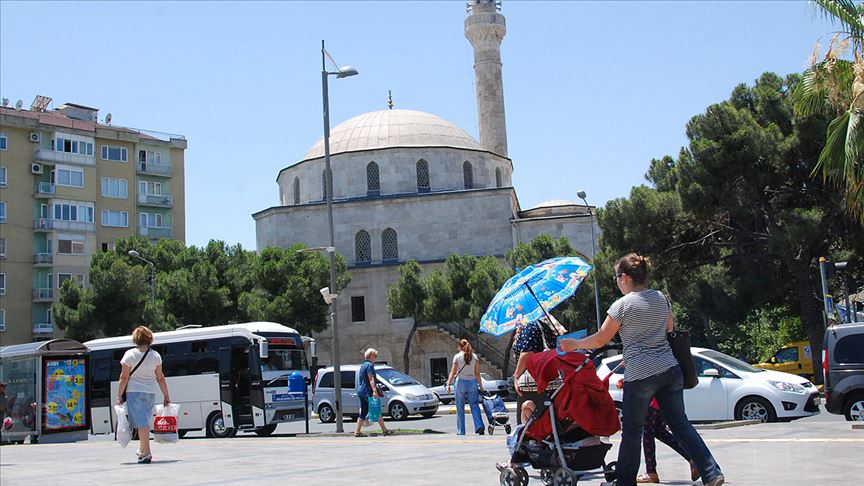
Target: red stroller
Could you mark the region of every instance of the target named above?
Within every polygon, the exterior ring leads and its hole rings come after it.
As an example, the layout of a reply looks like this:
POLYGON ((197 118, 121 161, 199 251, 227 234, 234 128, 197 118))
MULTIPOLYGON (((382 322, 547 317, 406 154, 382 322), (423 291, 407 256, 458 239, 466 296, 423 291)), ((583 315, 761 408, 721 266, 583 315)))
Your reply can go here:
POLYGON ((608 376, 602 381, 597 377, 592 359, 609 349, 620 349, 620 345, 610 345, 593 351, 589 356, 576 352, 559 355, 554 349, 531 355, 526 368, 537 381, 538 391, 546 393, 528 421, 514 432, 510 463, 517 466, 502 469, 499 482, 503 486, 525 486, 528 482, 528 475, 524 466, 530 464, 532 468, 540 470, 541 479, 546 485, 563 486, 575 486, 579 480, 587 477, 601 475, 608 481, 616 480, 615 462, 607 464, 604 456, 613 447, 608 437, 620 430, 620 423, 614 403, 608 392, 608 376))

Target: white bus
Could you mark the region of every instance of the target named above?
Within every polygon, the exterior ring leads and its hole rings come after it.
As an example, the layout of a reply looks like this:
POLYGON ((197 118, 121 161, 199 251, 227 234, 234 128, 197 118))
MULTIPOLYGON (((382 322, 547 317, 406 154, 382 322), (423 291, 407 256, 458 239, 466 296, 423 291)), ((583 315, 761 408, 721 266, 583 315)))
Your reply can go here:
MULTIPOLYGON (((252 431, 263 436, 271 435, 279 423, 304 420, 309 409, 304 406, 303 392, 289 392, 288 377, 298 371, 307 383, 309 375, 303 338, 292 328, 268 321, 207 327, 183 328, 174 331, 154 333, 153 349, 162 356, 164 372, 173 403, 181 404, 178 426, 181 436, 189 431, 205 429, 208 437, 224 438, 235 436, 238 430, 252 431)), ((122 355, 133 345, 130 336, 98 339, 84 343, 90 350, 89 392, 90 396, 91 434, 112 434, 116 421, 112 406, 116 401, 122 355)), ((156 403, 162 403, 161 391, 157 390, 156 403)))

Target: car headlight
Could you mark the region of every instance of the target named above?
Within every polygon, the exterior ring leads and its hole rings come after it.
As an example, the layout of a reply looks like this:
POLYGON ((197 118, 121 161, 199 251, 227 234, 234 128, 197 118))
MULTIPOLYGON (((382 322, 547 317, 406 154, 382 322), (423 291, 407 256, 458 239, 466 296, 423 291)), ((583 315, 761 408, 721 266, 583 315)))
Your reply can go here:
POLYGON ((770 384, 781 391, 799 393, 803 394, 807 391, 801 386, 796 384, 785 382, 773 381, 769 381, 770 384))
POLYGON ((405 397, 409 400, 418 400, 419 397, 415 395, 411 394, 406 394, 405 397))

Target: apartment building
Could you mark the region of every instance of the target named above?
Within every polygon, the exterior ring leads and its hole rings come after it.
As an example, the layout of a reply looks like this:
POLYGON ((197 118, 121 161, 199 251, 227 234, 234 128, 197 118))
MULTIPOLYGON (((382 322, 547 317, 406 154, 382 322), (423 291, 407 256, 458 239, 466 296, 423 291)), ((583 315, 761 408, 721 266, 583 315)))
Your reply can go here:
POLYGON ((49 110, 51 99, 39 95, 27 110, 20 101, 11 107, 4 98, 0 111, 0 346, 49 339, 63 334, 53 326, 51 308, 58 299, 60 286, 67 279, 76 279, 87 286, 90 259, 96 252, 112 250, 117 239, 138 234, 153 240, 165 238, 185 241, 184 156, 187 143, 183 136, 110 125, 110 113, 100 124, 97 109, 70 103, 49 110))

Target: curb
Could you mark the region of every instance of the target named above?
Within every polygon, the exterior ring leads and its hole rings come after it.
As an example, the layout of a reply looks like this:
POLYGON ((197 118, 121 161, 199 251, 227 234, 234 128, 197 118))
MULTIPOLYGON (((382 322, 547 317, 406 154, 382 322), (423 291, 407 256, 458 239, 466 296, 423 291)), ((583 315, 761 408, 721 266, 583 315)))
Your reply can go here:
MULTIPOLYGON (((454 405, 440 405, 438 409, 438 413, 449 414, 454 415, 457 411, 457 407, 454 405)), ((510 412, 516 412, 517 408, 515 402, 505 402, 505 405, 509 413, 510 412)), ((465 404, 465 413, 470 415, 470 406, 465 404)), ((480 405, 480 406, 482 410, 482 405, 480 405)))
MULTIPOLYGON (((394 433, 389 437, 404 436, 413 436, 428 435, 445 434, 446 432, 431 429, 415 430, 391 429, 394 433)), ((320 433, 300 434, 296 434, 295 438, 349 438, 354 439, 354 431, 353 430, 342 433, 320 433)), ((380 432, 375 432, 363 431, 369 437, 386 437, 380 432)))
POLYGON ((853 423, 851 427, 852 427, 853 430, 864 430, 864 423, 853 423))
POLYGON ((694 428, 697 430, 717 430, 736 427, 761 424, 763 422, 759 420, 740 420, 736 421, 731 421, 715 423, 705 424, 694 424, 694 428))

